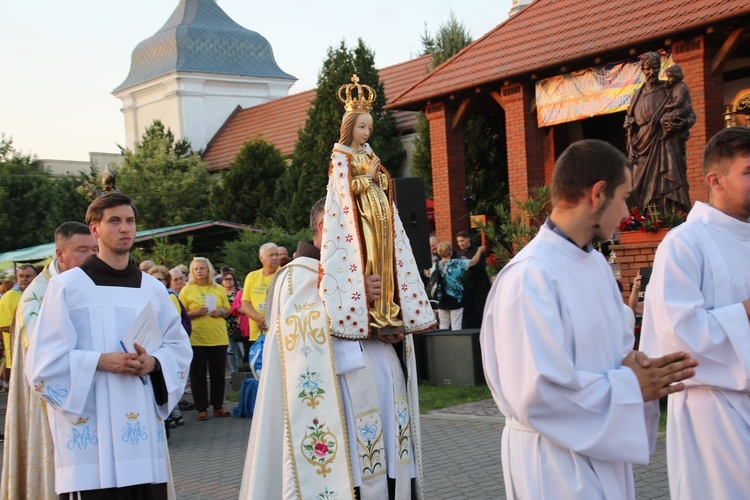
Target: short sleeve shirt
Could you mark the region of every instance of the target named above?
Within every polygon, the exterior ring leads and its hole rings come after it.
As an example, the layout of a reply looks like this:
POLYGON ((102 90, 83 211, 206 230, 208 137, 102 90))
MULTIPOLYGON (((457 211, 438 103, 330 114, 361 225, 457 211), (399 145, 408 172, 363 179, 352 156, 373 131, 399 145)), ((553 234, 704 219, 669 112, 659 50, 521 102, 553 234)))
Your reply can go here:
MULTIPOLYGON (((192 331, 190 338, 192 346, 215 346, 228 345, 228 338, 226 322, 222 317, 213 318, 207 315, 191 319, 192 331)), ((228 301, 225 289, 220 285, 199 286, 194 283, 186 286, 181 290, 179 298, 188 312, 195 311, 205 306, 206 300, 206 295, 214 295, 218 298, 216 308, 230 310, 230 305, 228 301)))
MULTIPOLYGON (((265 314, 265 306, 267 291, 275 275, 263 276, 263 270, 259 269, 248 274, 245 280, 243 288, 243 300, 250 302, 258 313, 265 314)), ((258 324, 249 318, 250 333, 249 331, 249 340, 254 341, 258 339, 261 332, 258 324)))

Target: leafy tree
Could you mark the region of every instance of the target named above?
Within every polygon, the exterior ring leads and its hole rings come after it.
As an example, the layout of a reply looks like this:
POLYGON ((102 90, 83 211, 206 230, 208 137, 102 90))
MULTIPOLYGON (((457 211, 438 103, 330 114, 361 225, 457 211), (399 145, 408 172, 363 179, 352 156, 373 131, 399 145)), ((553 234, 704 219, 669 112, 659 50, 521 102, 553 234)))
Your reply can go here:
MULTIPOLYGON (((437 67, 473 41, 463 23, 456 19, 455 13, 451 10, 448 21, 439 27, 436 34, 432 35, 425 24, 425 30, 421 38, 423 49, 422 55, 432 54, 432 69, 437 67)), ((411 167, 411 174, 424 177, 427 195, 433 196, 431 155, 429 122, 423 113, 419 113, 415 127, 417 135, 414 143, 415 147, 411 167)))
POLYGON ((267 242, 273 242, 280 246, 285 246, 289 251, 291 255, 297 247, 297 243, 302 240, 312 240, 310 228, 302 229, 296 234, 290 235, 282 228, 275 226, 264 232, 247 230, 242 232, 238 239, 226 242, 221 248, 217 261, 234 268, 237 272, 238 280, 243 281, 247 273, 260 268, 259 251, 260 246, 267 242))
POLYGON ((279 178, 286 170, 286 163, 280 151, 271 144, 261 139, 254 139, 245 143, 228 169, 221 174, 221 180, 213 189, 211 195, 211 204, 213 216, 217 218, 247 224, 271 226, 277 207, 274 201, 274 190, 279 178))
POLYGON ((394 174, 405 154, 396 133, 395 122, 392 112, 382 110, 385 103, 385 93, 374 64, 374 54, 360 38, 355 49, 348 49, 344 40, 336 49, 330 47, 318 77, 316 95, 309 110, 305 127, 301 130, 294 151, 291 164, 278 183, 275 197, 277 206, 277 222, 288 230, 293 231, 307 226, 310 207, 325 194, 332 145, 339 139, 341 120, 344 112, 342 104, 337 96, 340 86, 351 82, 351 77, 355 72, 362 82, 372 87, 377 94, 372 113, 374 125, 372 145, 384 165, 394 174))
POLYGON ((141 262, 144 260, 151 260, 157 264, 171 269, 180 264, 188 265, 192 261, 194 254, 192 248, 193 236, 188 236, 185 243, 172 242, 174 243, 169 243, 166 237, 153 239, 153 245, 149 248, 138 248, 134 247, 131 251, 132 258, 137 262, 141 262))
POLYGON ((210 217, 209 196, 211 182, 204 163, 185 138, 175 142, 174 134, 157 119, 145 132, 141 141, 136 143, 133 151, 121 147, 125 162, 117 176, 118 189, 133 198, 138 209, 138 221, 140 229, 150 229, 205 220, 210 217))
POLYGON ((511 216, 508 198, 494 205, 495 222, 491 221, 486 224, 477 223, 479 230, 485 233, 492 249, 491 255, 487 257, 488 273, 495 274, 501 270, 506 264, 532 240, 550 213, 551 188, 547 186, 540 186, 529 190, 528 197, 522 200, 516 199, 511 200, 517 205, 518 213, 515 217, 511 216))
POLYGON ((13 147, 12 140, 2 135, 0 139, 0 215, 0 252, 13 250, 50 242, 58 225, 69 220, 84 221, 88 201, 75 190, 79 180, 74 177, 67 177, 56 179, 43 169, 41 161, 33 156, 24 154, 13 147))

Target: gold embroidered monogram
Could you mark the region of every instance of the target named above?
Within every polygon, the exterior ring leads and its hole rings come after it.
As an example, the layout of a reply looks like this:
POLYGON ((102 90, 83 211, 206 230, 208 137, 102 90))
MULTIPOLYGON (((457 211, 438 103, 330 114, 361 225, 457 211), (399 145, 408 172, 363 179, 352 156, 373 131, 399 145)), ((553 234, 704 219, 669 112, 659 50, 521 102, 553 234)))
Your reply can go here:
POLYGON ((304 354, 306 350, 305 348, 314 347, 319 351, 323 350, 319 347, 326 342, 326 335, 324 329, 324 325, 314 325, 321 317, 321 312, 318 310, 311 310, 303 315, 294 315, 288 316, 285 320, 286 325, 293 327, 292 331, 284 336, 285 348, 288 351, 295 351, 298 347, 298 342, 305 345, 300 347, 304 354))

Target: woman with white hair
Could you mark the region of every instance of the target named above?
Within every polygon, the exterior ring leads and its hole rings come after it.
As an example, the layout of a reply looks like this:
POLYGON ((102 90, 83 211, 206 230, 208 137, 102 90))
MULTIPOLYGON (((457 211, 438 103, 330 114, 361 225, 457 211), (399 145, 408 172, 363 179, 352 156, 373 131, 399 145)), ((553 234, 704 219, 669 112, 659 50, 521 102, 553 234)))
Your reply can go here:
POLYGON ((193 358, 190 369, 191 386, 199 420, 204 421, 208 419, 209 395, 207 385, 207 366, 211 381, 210 403, 213 407, 213 417, 231 417, 231 413, 223 409, 225 382, 226 354, 228 343, 227 325, 225 320, 231 313, 231 308, 224 288, 213 281, 216 273, 210 261, 202 257, 195 257, 190 265, 188 284, 181 290, 179 298, 187 309, 192 325, 192 331, 190 339, 193 352, 193 358))

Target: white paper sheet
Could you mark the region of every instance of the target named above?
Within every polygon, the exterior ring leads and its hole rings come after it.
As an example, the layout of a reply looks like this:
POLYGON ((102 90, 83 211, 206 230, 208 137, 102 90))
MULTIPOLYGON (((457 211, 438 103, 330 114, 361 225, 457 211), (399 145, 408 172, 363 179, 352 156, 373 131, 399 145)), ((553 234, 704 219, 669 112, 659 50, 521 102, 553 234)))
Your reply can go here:
POLYGON ((205 294, 205 307, 208 309, 209 313, 214 311, 216 309, 217 303, 217 298, 216 296, 211 294, 207 294, 206 296, 205 294))
POLYGON ((137 343, 144 348, 148 353, 152 353, 158 349, 163 342, 163 335, 159 328, 158 322, 152 305, 149 301, 130 327, 122 340, 122 345, 126 352, 135 353, 135 349, 134 344, 137 343))

